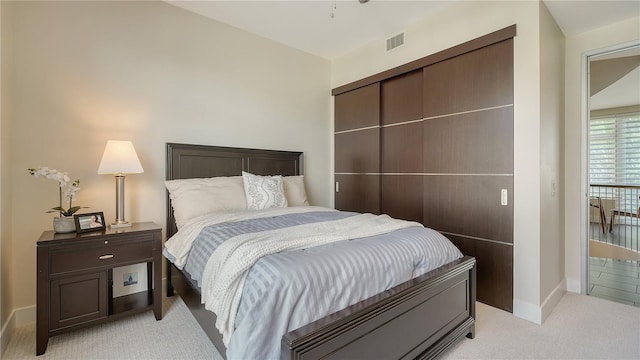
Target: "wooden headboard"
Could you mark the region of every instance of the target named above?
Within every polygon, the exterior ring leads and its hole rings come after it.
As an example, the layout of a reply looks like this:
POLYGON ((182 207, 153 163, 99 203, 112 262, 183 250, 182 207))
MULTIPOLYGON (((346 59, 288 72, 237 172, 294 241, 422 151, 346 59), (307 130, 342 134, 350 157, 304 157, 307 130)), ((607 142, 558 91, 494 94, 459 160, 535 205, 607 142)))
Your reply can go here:
MULTIPOLYGON (((241 175, 243 171, 258 175, 278 175, 289 176, 302 174, 302 152, 249 149, 174 143, 166 143, 166 180, 225 176, 236 176, 241 175)), ((177 230, 169 197, 167 195, 167 238, 171 237, 177 230)))

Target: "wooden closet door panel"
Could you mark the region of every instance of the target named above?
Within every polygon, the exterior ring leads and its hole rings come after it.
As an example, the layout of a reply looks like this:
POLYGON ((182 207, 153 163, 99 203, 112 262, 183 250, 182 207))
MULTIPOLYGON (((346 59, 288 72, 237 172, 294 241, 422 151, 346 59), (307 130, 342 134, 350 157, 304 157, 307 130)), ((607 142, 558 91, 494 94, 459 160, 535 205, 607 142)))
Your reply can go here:
POLYGON ((375 83, 335 96, 335 165, 336 181, 339 185, 339 191, 335 195, 335 205, 338 210, 379 213, 380 207, 380 83, 375 83))
POLYGON ((381 212, 395 218, 416 221, 422 223, 423 219, 423 180, 421 175, 407 176, 383 175, 381 181, 382 188, 381 205, 381 212))
POLYGON ((513 38, 428 66, 424 68, 424 116, 429 117, 455 113, 509 104, 513 104, 513 38))
POLYGON ((424 125, 424 173, 502 174, 513 174, 513 107, 509 107, 425 120, 424 125))
MULTIPOLYGON (((397 175, 382 175, 381 211, 393 217, 422 222, 422 181, 421 176, 411 175, 405 173, 421 173, 423 166, 423 134, 421 122, 382 127, 382 173, 402 173, 397 175)), ((381 84, 381 100, 382 124, 386 125, 402 123, 422 119, 423 82, 422 69, 414 71, 385 80, 381 84)))
POLYGON ((340 190, 336 192, 335 201, 335 205, 336 209, 344 211, 351 211, 365 213, 369 213, 380 214, 380 175, 340 175, 336 174, 335 178, 340 190))
POLYGON ((424 144, 423 133, 423 122, 414 123, 387 127, 382 128, 382 172, 387 173, 422 173, 424 165, 423 157, 424 153, 423 148, 424 144))
POLYGON ((378 82, 370 85, 360 88, 335 96, 334 102, 335 106, 335 130, 336 132, 380 125, 380 86, 378 82))
POLYGON ((446 236, 453 238, 463 253, 475 256, 478 263, 478 300, 512 312, 513 293, 512 280, 513 258, 512 254, 513 228, 513 39, 509 39, 424 67, 424 170, 425 174, 424 185, 424 224, 443 232, 446 236), (508 191, 507 206, 501 206, 501 188, 508 191))
POLYGON ((513 44, 515 26, 507 33, 501 33, 500 38, 483 38, 482 42, 464 43, 453 52, 444 51, 379 74, 366 81, 359 81, 334 91, 336 95, 336 181, 340 182, 340 192, 336 194, 336 207, 340 209, 371 212, 381 211, 394 217, 419 221, 446 234, 465 253, 477 257, 479 274, 478 300, 512 312, 513 284, 513 44), (508 190, 508 205, 501 206, 501 189, 508 190))
POLYGON ((510 312, 513 312, 513 246, 506 244, 495 243, 457 236, 453 235, 445 234, 461 251, 463 254, 475 257, 477 262, 477 300, 479 301, 510 312))
POLYGON ((381 102, 382 124, 385 125, 414 120, 422 119, 423 115, 423 94, 424 82, 422 73, 422 69, 391 78, 381 83, 381 102))
POLYGON ((335 173, 380 173, 380 128, 343 133, 335 134, 335 173))
POLYGON ((513 243, 513 178, 508 176, 440 176, 424 176, 424 225, 440 231, 509 243, 513 243), (508 206, 501 206, 501 189, 508 189, 508 206))

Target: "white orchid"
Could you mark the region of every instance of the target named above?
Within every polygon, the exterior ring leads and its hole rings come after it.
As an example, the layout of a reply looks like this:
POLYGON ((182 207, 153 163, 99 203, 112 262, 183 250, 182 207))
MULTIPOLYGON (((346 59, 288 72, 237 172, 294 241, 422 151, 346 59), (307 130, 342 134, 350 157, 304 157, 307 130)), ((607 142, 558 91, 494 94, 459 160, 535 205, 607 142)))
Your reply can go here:
POLYGON ((70 201, 75 200, 77 192, 80 190, 79 184, 80 182, 77 178, 71 185, 71 186, 66 189, 64 194, 66 200, 72 202, 70 201))
POLYGON ((30 174, 36 177, 41 177, 59 182, 59 193, 60 205, 47 212, 48 213, 55 212, 59 212, 61 217, 64 216, 70 216, 83 207, 78 206, 72 207, 72 202, 80 189, 79 185, 81 181, 78 179, 74 180, 67 188, 67 186, 71 180, 66 172, 61 172, 55 169, 50 169, 47 167, 40 167, 36 168, 29 168, 28 170, 30 174), (63 191, 64 189, 65 200, 69 200, 69 208, 65 210, 62 206, 63 198, 63 191))

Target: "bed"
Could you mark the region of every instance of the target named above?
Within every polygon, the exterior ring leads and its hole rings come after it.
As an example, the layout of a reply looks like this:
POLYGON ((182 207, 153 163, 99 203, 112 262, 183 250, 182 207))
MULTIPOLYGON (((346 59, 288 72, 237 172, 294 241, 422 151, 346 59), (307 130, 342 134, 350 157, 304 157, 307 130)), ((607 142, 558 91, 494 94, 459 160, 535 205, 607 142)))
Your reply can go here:
MULTIPOLYGON (((410 280, 360 301, 282 335, 280 342, 280 359, 350 358, 421 359, 437 357, 457 341, 465 337, 473 338, 475 329, 475 307, 476 281, 475 258, 464 256, 410 280)), ((168 143, 166 147, 167 162, 166 171, 166 180, 236 176, 241 175, 243 171, 258 175, 274 175, 293 176, 302 174, 302 152, 247 149, 185 144, 168 143)), ((180 270, 171 262, 167 260, 167 296, 173 296, 175 291, 181 296, 200 325, 223 357, 227 353, 221 335, 214 325, 216 320, 215 314, 203 308, 199 287, 185 271, 180 270)), ((171 201, 168 196, 167 205, 167 238, 171 238, 178 231, 171 201)))

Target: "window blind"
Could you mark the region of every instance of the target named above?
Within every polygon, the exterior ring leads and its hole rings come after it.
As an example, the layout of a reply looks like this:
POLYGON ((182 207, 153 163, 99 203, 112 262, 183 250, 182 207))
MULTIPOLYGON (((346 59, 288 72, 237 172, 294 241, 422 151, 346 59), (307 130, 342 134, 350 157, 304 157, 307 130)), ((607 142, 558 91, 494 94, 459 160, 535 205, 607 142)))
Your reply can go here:
POLYGON ((589 133, 589 158, 590 180, 591 184, 640 185, 640 113, 619 114, 592 118, 590 122, 589 133))

